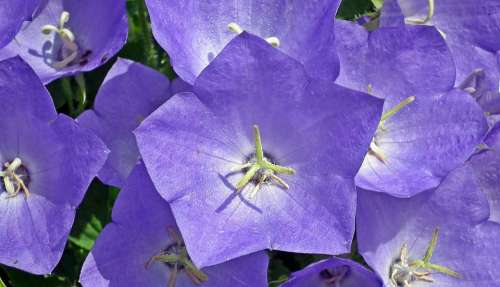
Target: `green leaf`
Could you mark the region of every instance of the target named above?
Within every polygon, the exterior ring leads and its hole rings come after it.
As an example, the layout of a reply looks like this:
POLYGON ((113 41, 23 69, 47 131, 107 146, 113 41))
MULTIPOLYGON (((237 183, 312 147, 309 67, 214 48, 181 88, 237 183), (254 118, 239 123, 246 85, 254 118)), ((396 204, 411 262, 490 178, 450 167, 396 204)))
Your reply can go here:
MULTIPOLYGON (((349 20, 353 20, 361 16, 374 11, 374 3, 372 3, 372 0, 344 0, 342 2, 337 15, 338 18, 349 20)), ((376 1, 383 1, 381 0, 373 0, 376 1)))

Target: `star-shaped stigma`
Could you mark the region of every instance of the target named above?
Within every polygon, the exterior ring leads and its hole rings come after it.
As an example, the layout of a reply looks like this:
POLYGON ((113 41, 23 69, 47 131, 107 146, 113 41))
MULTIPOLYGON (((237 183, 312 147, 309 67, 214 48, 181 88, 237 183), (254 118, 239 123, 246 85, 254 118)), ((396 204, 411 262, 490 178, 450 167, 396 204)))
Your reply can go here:
POLYGON ((418 281, 430 283, 434 282, 432 275, 432 271, 435 271, 439 273, 457 278, 461 277, 458 273, 446 267, 432 263, 430 261, 436 247, 439 231, 437 227, 433 232, 432 238, 427 249, 423 259, 411 260, 409 258, 409 252, 407 243, 404 243, 400 251, 400 255, 394 262, 391 267, 390 274, 390 280, 395 287, 411 287, 412 282, 418 281))
POLYGON ((295 170, 291 168, 278 165, 272 162, 265 156, 261 139, 260 131, 258 125, 253 126, 255 141, 255 154, 244 164, 238 167, 238 170, 245 172, 244 176, 240 179, 236 185, 236 188, 238 192, 242 191, 251 181, 255 182, 255 186, 250 195, 255 195, 262 185, 272 180, 286 189, 289 189, 289 185, 281 178, 276 174, 288 174, 292 175, 295 174, 295 170))

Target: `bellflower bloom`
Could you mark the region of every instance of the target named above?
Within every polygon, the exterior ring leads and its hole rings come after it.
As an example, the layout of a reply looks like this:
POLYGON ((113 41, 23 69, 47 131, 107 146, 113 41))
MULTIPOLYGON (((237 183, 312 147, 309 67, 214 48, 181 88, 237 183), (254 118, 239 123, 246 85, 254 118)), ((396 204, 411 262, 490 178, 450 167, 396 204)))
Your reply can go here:
POLYGON ((366 94, 346 89, 329 81, 310 78, 301 64, 273 47, 264 40, 247 33, 243 33, 230 43, 196 80, 192 93, 177 94, 145 120, 135 132, 140 152, 154 184, 164 199, 171 203, 172 209, 193 261, 199 266, 213 265, 239 256, 267 248, 294 252, 334 254, 348 252, 353 234, 355 200, 354 177, 363 159, 379 120, 383 102, 366 94))
POLYGON ((268 258, 264 251, 242 257, 214 266, 198 269, 191 260, 185 245, 180 235, 168 204, 157 193, 145 169, 143 164, 138 164, 127 180, 117 200, 113 210, 113 222, 106 226, 97 240, 93 249, 85 261, 81 274, 80 281, 84 287, 130 286, 135 287, 176 287, 236 287, 250 286, 263 287, 267 286, 267 272, 268 258))
POLYGON ((281 285, 281 287, 381 287, 383 286, 381 281, 376 274, 357 263, 347 259, 332 257, 332 258, 314 263, 299 271, 292 274, 291 278, 288 281, 281 285))
POLYGON ((46 274, 51 272, 60 259, 75 216, 75 209, 81 201, 91 181, 104 163, 108 152, 101 140, 87 130, 81 128, 69 117, 57 114, 50 96, 31 68, 18 57, 0 62, 0 94, 2 121, 0 121, 0 161, 2 165, 0 172, 0 251, 0 263, 37 274, 46 274))
POLYGON ((456 85, 474 96, 486 112, 492 114, 500 114, 500 98, 499 87, 500 67, 497 61, 497 53, 500 49, 500 40, 497 35, 500 34, 500 3, 495 0, 464 0, 460 1, 450 0, 387 0, 384 5, 381 18, 382 25, 401 25, 405 24, 416 25, 428 25, 436 27, 440 32, 453 53, 457 72, 456 85))
POLYGON ((468 287, 487 287, 496 286, 500 279, 500 270, 496 262, 500 249, 500 227, 487 221, 489 214, 489 207, 485 196, 480 190, 480 186, 467 166, 462 166, 451 172, 437 189, 424 192, 409 199, 400 199, 384 194, 361 190, 358 197, 357 232, 358 246, 361 254, 369 265, 381 276, 386 286, 406 287, 423 286, 443 287, 447 286, 468 287))
POLYGON ((3 1, 0 5, 0 49, 9 43, 15 36, 20 29, 24 21, 30 17, 37 5, 39 0, 9 0, 7 1, 3 1))
POLYGON ((339 72, 338 60, 335 51, 334 20, 340 1, 338 0, 300 1, 284 1, 262 0, 232 1, 219 0, 209 1, 187 0, 183 1, 171 0, 146 0, 151 18, 153 33, 159 44, 167 51, 177 74, 188 83, 193 84, 196 78, 202 71, 220 52, 230 41, 243 31, 247 31, 264 39, 281 51, 301 62, 311 76, 334 80, 339 72))
POLYGON ((18 55, 24 59, 35 71, 45 84, 61 77, 95 69, 106 62, 117 53, 126 41, 128 29, 126 12, 124 0, 87 0, 83 2, 79 0, 49 0, 43 2, 35 18, 24 26, 13 41, 0 52, 3 58, 18 55))
POLYGON ((138 63, 123 59, 118 59, 107 75, 98 92, 94 105, 94 109, 85 111, 78 119, 80 125, 93 131, 107 144, 111 152, 105 165, 98 175, 100 180, 107 184, 121 187, 124 181, 137 162, 140 157, 134 136, 132 132, 141 122, 170 97, 170 86, 169 81, 164 75, 138 63))
POLYGON ((480 185, 482 190, 487 197, 490 205, 490 215, 489 220, 500 224, 500 146, 500 124, 497 124, 490 132, 488 136, 485 140, 486 148, 471 158, 467 164, 470 168, 471 172, 475 176, 477 181, 480 185))
POLYGON ((435 188, 449 172, 463 163, 469 158, 483 139, 488 129, 486 120, 481 109, 470 95, 458 89, 452 90, 455 72, 451 55, 438 31, 432 27, 418 26, 381 28, 371 33, 359 25, 344 21, 336 21, 337 40, 337 49, 342 66, 337 83, 360 90, 367 90, 376 96, 385 98, 384 113, 367 155, 356 178, 356 184, 362 188, 391 194, 400 197, 409 197, 430 188, 435 188))

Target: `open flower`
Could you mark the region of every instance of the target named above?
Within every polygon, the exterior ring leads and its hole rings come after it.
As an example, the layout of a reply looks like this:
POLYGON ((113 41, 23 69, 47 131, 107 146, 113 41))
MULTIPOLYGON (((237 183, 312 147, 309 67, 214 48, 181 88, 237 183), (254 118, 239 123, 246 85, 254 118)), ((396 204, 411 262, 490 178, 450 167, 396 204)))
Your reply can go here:
POLYGON ((192 93, 177 94, 145 120, 135 132, 141 155, 158 191, 170 204, 192 259, 200 266, 210 265, 267 248, 294 252, 335 254, 348 251, 354 231, 355 192, 353 179, 360 165, 378 123, 383 102, 366 94, 346 89, 327 81, 310 78, 301 64, 273 47, 263 40, 248 33, 243 33, 230 43, 196 80, 192 93))
POLYGON ((337 21, 336 28, 338 38, 337 47, 342 68, 337 82, 348 87, 369 91, 376 96, 385 98, 384 113, 372 142, 368 153, 356 178, 356 184, 362 188, 391 194, 400 197, 409 197, 428 189, 436 187, 449 172, 463 163, 471 156, 486 134, 488 126, 482 110, 470 95, 458 89, 452 89, 455 75, 453 61, 444 41, 435 28, 418 26, 382 28, 370 33, 361 26, 343 21, 337 21))
POLYGON ((334 80, 338 73, 338 60, 335 51, 334 19, 340 2, 339 0, 301 1, 284 1, 262 0, 229 1, 222 0, 210 1, 187 0, 183 1, 171 0, 146 0, 148 8, 151 17, 153 32, 156 39, 169 55, 176 73, 188 83, 193 84, 196 78, 202 71, 220 52, 230 41, 243 31, 247 31, 264 39, 281 51, 296 59, 304 65, 309 74, 317 77, 334 80))
POLYGON ((496 286, 500 279, 500 270, 496 262, 500 249, 500 226, 487 221, 489 216, 489 206, 479 184, 468 166, 463 166, 451 172, 436 190, 427 191, 409 199, 395 198, 384 194, 361 190, 358 197, 357 230, 358 246, 361 254, 367 262, 382 278, 386 286, 399 287, 431 286, 436 287, 454 286, 461 287, 487 287, 496 286))
POLYGON ((351 260, 334 257, 314 263, 299 271, 293 273, 291 278, 288 281, 281 285, 281 287, 382 287, 382 283, 376 274, 357 263, 351 260))
POLYGON ((80 125, 90 129, 105 141, 111 152, 105 165, 99 173, 99 179, 107 184, 120 187, 139 159, 139 154, 135 139, 132 131, 151 113, 170 97, 170 87, 169 80, 161 74, 138 63, 119 58, 109 72, 99 90, 94 105, 94 110, 86 110, 78 119, 80 125))
POLYGON ((457 74, 456 85, 474 96, 486 112, 492 114, 500 114, 500 98, 499 87, 500 67, 497 60, 497 53, 500 49, 500 40, 498 36, 500 32, 500 3, 495 0, 391 0, 385 2, 382 12, 381 20, 382 26, 395 26, 407 24, 412 25, 427 25, 436 27, 451 50, 455 61, 457 74))
POLYGON ((262 287, 267 286, 267 272, 268 258, 264 251, 242 257, 217 265, 200 269, 195 266, 189 257, 189 253, 177 228, 169 206, 157 193, 142 162, 132 172, 118 198, 113 211, 113 222, 106 226, 86 260, 81 273, 80 281, 84 287, 128 286, 139 287, 173 287, 177 286, 188 287, 236 287, 251 286, 262 287))
POLYGON ((12 42, 1 51, 4 56, 18 55, 32 67, 44 83, 48 83, 58 78, 80 72, 93 70, 106 62, 123 46, 127 38, 128 27, 124 0, 111 0, 107 1, 95 0, 88 0, 84 2, 77 0, 49 0, 43 2, 35 18, 24 26, 12 42))
POLYGON ((52 271, 61 256, 75 216, 75 209, 81 201, 89 184, 104 163, 108 152, 104 144, 93 134, 81 128, 71 118, 56 113, 50 96, 31 68, 18 57, 0 62, 0 102, 2 103, 0 127, 0 160, 1 164, 0 180, 0 263, 38 274, 46 274, 52 271))
POLYGON ((0 21, 0 49, 2 48, 10 42, 21 28, 23 22, 29 18, 38 4, 39 0, 10 0, 6 1, 2 1, 0 5, 0 17, 3 21, 0 21))

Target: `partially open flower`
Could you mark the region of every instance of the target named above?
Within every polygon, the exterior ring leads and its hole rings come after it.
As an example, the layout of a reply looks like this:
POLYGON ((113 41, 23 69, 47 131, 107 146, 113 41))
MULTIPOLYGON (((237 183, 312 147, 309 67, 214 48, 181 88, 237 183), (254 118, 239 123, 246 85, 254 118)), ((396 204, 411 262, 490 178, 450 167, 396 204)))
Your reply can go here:
POLYGON ((117 53, 124 44, 127 38, 128 27, 124 0, 111 0, 107 1, 95 0, 88 0, 84 2, 76 0, 50 0, 42 3, 35 18, 24 26, 13 41, 1 51, 3 57, 18 55, 32 67, 44 83, 48 83, 58 78, 80 72, 93 70, 106 62, 117 53))
POLYGON ((151 19, 154 37, 167 52, 172 60, 172 64, 177 74, 187 82, 193 84, 196 78, 202 71, 223 49, 231 40, 244 31, 254 34, 264 39, 271 45, 302 63, 308 72, 315 77, 334 80, 339 72, 338 60, 335 50, 334 20, 340 1, 336 0, 304 1, 285 1, 263 0, 231 1, 221 0, 204 1, 191 0, 146 0, 151 19))
POLYGON ((132 132, 147 117, 171 96, 169 80, 163 75, 147 67, 129 60, 118 59, 107 75, 99 90, 95 101, 93 110, 88 110, 79 116, 78 121, 80 125, 93 131, 105 141, 111 152, 105 165, 99 173, 99 179, 107 184, 120 187, 139 159, 139 154, 135 138, 132 132))
POLYGON ((500 279, 500 270, 495 262, 500 250, 500 226, 489 222, 489 205, 486 197, 481 191, 481 186, 468 166, 462 166, 450 173, 437 189, 424 192, 409 199, 401 199, 370 191, 360 190, 358 201, 357 224, 357 236, 359 251, 366 261, 379 275, 388 287, 418 287, 422 286, 445 287, 451 286, 462 287, 487 287, 496 286, 500 279))
POLYGON ((156 191, 142 162, 134 168, 127 180, 116 202, 113 212, 113 222, 106 226, 86 260, 81 273, 80 281, 84 287, 140 286, 155 287, 244 287, 248 286, 263 287, 267 286, 267 272, 268 258, 264 251, 259 252, 235 259, 221 264, 200 269, 190 260, 189 253, 178 230, 169 206, 156 191))
POLYGON ((347 259, 332 257, 332 258, 314 263, 299 271, 293 273, 291 277, 288 281, 281 285, 281 287, 382 287, 382 282, 375 273, 355 262, 347 259))
POLYGON ((385 98, 384 113, 367 155, 356 178, 356 184, 360 187, 401 197, 409 197, 430 188, 435 188, 448 173, 466 161, 474 152, 476 148, 482 141, 488 129, 487 122, 482 110, 470 95, 458 89, 453 89, 454 67, 450 53, 439 33, 434 28, 421 26, 382 28, 370 33, 359 25, 338 21, 336 27, 338 38, 337 49, 342 65, 341 72, 337 82, 346 86, 370 92, 376 96, 385 98))
POLYGON ((192 93, 176 94, 143 122, 135 132, 140 153, 159 193, 170 203, 193 261, 200 266, 207 266, 266 248, 295 252, 336 254, 348 251, 353 236, 355 194, 353 178, 361 163, 378 123, 383 102, 364 93, 349 90, 327 81, 310 78, 301 64, 257 37, 243 32, 228 45, 197 79, 192 93))
POLYGON ((81 201, 91 181, 105 162, 108 152, 104 144, 92 133, 81 128, 70 118, 56 113, 50 96, 33 71, 20 59, 16 57, 0 63, 0 100, 2 104, 0 126, 0 209, 0 263, 37 274, 46 274, 51 272, 60 259, 75 216, 75 210, 81 201))

